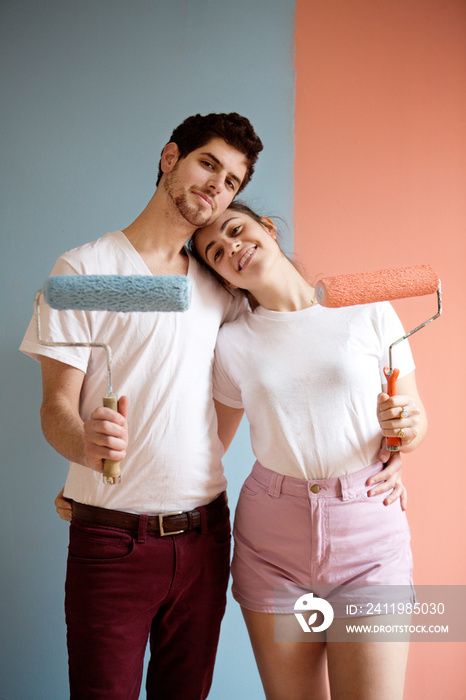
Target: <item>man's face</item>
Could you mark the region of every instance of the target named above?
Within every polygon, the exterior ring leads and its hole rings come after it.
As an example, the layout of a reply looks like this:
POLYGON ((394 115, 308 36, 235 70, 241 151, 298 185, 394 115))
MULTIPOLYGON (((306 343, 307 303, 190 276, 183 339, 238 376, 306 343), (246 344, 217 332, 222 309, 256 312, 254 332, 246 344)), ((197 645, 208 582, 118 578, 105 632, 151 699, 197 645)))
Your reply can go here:
POLYGON ((163 186, 167 196, 185 220, 194 227, 200 227, 209 224, 225 211, 239 190, 247 171, 246 156, 220 138, 213 138, 205 145, 191 152, 184 158, 178 158, 165 174, 163 186))

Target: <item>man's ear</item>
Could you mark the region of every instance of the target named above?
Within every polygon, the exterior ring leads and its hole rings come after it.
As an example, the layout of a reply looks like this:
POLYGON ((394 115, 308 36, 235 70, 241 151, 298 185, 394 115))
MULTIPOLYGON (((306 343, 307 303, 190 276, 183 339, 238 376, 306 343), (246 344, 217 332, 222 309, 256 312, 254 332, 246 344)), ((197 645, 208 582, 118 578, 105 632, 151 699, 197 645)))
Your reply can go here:
POLYGON ((162 152, 161 159, 161 169, 163 173, 167 173, 171 172, 178 161, 180 156, 180 152, 177 144, 173 142, 168 142, 170 143, 166 144, 162 152))
POLYGON ((273 221, 273 220, 268 217, 262 217, 261 220, 262 225, 263 225, 274 240, 276 240, 278 235, 277 229, 273 221))

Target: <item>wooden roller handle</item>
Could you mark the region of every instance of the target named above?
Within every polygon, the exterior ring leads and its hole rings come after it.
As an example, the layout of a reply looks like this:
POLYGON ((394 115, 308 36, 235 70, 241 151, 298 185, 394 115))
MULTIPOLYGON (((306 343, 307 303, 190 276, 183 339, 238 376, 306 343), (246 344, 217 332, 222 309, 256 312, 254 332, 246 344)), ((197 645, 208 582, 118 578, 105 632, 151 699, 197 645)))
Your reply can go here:
MULTIPOLYGON (((387 380, 387 392, 389 396, 393 396, 397 394, 396 382, 399 375, 399 369, 395 368, 390 372, 389 368, 385 367, 384 369, 384 373, 387 380)), ((388 451, 393 451, 395 452, 401 450, 401 439, 398 437, 387 437, 386 442, 388 451)))
MULTIPOLYGON (((121 477, 120 462, 107 459, 103 461, 103 480, 106 485, 115 485, 121 483, 121 477)), ((118 410, 118 396, 105 396, 103 399, 103 405, 117 412, 118 410)))

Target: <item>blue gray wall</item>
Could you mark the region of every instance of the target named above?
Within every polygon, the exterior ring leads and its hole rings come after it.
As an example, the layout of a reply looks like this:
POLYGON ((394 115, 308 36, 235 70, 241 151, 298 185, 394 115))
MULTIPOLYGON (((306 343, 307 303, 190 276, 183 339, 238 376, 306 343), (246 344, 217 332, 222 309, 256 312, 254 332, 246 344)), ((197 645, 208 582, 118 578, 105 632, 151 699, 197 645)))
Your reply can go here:
MULTIPOLYGON (((291 223, 293 186, 293 56, 294 0, 238 0, 224 3, 211 0, 79 0, 2 0, 0 40, 2 93, 1 326, 1 467, 0 512, 1 539, 0 700, 62 700, 67 697, 67 667, 63 605, 67 526, 55 513, 52 501, 65 479, 67 464, 44 442, 39 423, 41 392, 40 367, 17 350, 33 309, 33 298, 60 252, 126 225, 141 211, 153 193, 159 154, 174 127, 190 114, 235 110, 249 117, 266 145, 253 180, 244 195, 252 204, 291 223)), ((263 695, 238 605, 230 598, 222 633, 211 697, 216 700, 261 699, 263 695)), ((225 460, 233 507, 242 481, 252 463, 245 424, 225 460)), ((291 234, 285 232, 287 250, 292 248, 291 234)))

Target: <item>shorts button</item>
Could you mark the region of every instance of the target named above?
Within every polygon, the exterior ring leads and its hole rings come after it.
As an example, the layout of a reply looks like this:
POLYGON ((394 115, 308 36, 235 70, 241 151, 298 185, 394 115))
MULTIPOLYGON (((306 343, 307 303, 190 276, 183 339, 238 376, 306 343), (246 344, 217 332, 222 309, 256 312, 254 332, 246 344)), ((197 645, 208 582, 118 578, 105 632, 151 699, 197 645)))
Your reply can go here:
POLYGON ((312 493, 317 494, 320 490, 320 486, 316 484, 313 484, 310 488, 311 492, 314 492, 312 493))

